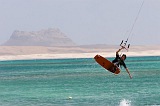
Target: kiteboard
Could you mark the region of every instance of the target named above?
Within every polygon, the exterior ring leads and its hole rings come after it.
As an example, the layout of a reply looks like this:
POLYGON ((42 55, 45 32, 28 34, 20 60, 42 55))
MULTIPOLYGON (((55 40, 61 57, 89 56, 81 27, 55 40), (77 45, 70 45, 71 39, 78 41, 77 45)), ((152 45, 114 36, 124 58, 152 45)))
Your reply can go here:
POLYGON ((99 55, 96 55, 94 58, 97 63, 107 70, 115 74, 119 74, 120 73, 120 69, 115 65, 111 62, 105 58, 99 55))

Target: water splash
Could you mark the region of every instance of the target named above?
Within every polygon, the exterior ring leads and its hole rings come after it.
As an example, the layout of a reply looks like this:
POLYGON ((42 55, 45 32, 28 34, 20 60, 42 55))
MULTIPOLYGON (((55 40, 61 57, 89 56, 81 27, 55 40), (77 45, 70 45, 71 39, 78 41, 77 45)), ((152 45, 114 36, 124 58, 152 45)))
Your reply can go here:
POLYGON ((121 99, 119 106, 131 106, 131 101, 124 99, 122 101, 121 99))

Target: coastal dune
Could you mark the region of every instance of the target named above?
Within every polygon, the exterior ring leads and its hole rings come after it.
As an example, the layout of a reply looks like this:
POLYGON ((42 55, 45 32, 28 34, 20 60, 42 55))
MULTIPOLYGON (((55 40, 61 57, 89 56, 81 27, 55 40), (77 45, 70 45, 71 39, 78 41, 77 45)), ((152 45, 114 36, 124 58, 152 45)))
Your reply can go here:
MULTIPOLYGON (((115 57, 115 52, 121 47, 117 45, 114 45, 98 44, 90 45, 79 45, 77 44, 64 34, 60 29, 54 28, 50 28, 48 29, 44 29, 37 31, 30 31, 32 32, 25 31, 21 31, 15 30, 7 41, 0 46, 0 60, 8 60, 37 59, 51 59, 70 58, 92 58, 97 54, 99 54, 105 57, 115 57)), ((121 52, 127 54, 127 56, 159 56, 160 54, 160 46, 133 46, 132 45, 127 53, 126 49, 121 52)))
MULTIPOLYGON (((36 59, 53 59, 72 58, 92 58, 97 54, 99 54, 105 57, 115 57, 115 52, 120 48, 119 46, 107 45, 87 45, 85 46, 76 46, 62 47, 64 46, 58 47, 60 46, 54 47, 35 46, 0 46, 0 59, 1 61, 6 60, 19 60, 36 59)), ((121 52, 127 54, 128 57, 139 56, 160 56, 160 46, 132 46, 127 53, 126 49, 121 52)))

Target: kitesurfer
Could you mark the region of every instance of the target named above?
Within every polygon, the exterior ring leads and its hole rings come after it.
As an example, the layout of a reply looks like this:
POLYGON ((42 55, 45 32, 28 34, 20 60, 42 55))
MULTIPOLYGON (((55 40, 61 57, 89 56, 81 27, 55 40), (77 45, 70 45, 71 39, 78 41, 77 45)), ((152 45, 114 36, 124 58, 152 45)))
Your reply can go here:
MULTIPOLYGON (((115 64, 113 65, 116 65, 117 69, 119 66, 123 66, 126 70, 129 75, 130 78, 132 78, 132 77, 124 61, 126 60, 126 55, 124 53, 121 57, 119 54, 119 53, 122 49, 126 49, 125 48, 124 46, 120 46, 122 47, 117 51, 116 52, 116 58, 111 62, 115 64)), ((115 68, 115 70, 116 70, 116 69, 115 68)))

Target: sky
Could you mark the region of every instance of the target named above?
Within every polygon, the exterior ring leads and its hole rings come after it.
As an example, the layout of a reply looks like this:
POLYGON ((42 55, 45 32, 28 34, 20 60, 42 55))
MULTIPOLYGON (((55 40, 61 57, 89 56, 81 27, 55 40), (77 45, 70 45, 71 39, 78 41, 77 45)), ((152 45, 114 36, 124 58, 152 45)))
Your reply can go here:
POLYGON ((1 44, 8 40, 12 34, 14 30, 27 31, 37 31, 43 29, 54 28, 58 28, 76 43, 80 45, 97 44, 104 44, 119 45, 123 38, 125 41, 129 36, 129 42, 132 45, 160 45, 160 0, 144 0, 143 6, 131 33, 131 36, 129 33, 131 30, 137 16, 139 10, 143 1, 143 0, 0 0, 0 44, 1 44))

